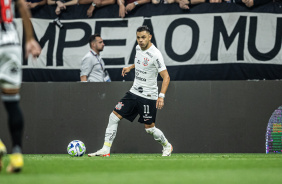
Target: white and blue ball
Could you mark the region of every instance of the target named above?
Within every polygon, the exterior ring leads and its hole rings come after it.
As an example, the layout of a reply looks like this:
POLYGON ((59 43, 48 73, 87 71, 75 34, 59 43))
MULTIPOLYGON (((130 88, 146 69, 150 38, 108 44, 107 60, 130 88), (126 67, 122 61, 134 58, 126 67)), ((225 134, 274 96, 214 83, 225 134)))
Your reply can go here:
POLYGON ((75 141, 71 141, 68 146, 67 149, 68 154, 74 157, 79 157, 83 156, 86 151, 86 149, 85 144, 81 141, 77 140, 73 140, 75 141))

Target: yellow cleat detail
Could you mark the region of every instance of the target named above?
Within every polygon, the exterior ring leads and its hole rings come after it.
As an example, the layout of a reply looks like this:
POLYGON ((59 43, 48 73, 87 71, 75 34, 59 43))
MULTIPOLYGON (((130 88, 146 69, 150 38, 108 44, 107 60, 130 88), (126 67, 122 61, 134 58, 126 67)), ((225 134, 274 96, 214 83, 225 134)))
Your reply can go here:
POLYGON ((2 170, 3 166, 2 158, 7 152, 6 148, 3 142, 0 140, 0 172, 2 170))
POLYGON ((21 171, 23 167, 24 163, 22 154, 20 153, 14 153, 10 155, 10 162, 7 168, 7 172, 10 173, 17 173, 21 171))

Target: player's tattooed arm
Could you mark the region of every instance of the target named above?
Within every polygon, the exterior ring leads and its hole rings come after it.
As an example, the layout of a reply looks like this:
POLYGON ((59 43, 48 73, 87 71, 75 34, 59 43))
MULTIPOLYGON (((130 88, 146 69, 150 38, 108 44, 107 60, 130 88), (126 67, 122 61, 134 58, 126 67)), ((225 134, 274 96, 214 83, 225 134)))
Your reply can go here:
POLYGON ((124 67, 122 71, 122 76, 125 77, 123 76, 127 75, 127 73, 128 73, 132 70, 130 69, 134 69, 135 68, 135 64, 132 65, 128 67, 124 67))

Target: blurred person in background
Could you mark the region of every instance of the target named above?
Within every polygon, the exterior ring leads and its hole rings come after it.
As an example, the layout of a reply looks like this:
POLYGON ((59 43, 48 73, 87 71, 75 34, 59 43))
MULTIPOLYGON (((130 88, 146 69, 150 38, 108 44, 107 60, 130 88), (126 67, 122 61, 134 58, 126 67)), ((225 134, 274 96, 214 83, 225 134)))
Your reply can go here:
MULTIPOLYGON (((189 5, 190 7, 190 5, 194 5, 202 3, 206 3, 206 0, 152 0, 152 3, 155 4, 163 3, 165 4, 178 3, 180 8, 183 9, 190 9, 189 5)), ((215 1, 221 1, 219 0, 212 0, 215 1)))
POLYGON ((250 8, 253 7, 269 3, 269 2, 273 2, 273 0, 242 0, 242 4, 243 3, 248 7, 250 8))
POLYGON ((77 5, 78 4, 78 0, 71 0, 67 1, 61 0, 47 0, 47 4, 50 5, 56 5, 56 9, 55 11, 56 15, 60 15, 62 12, 62 11, 67 9, 67 6, 77 5))
MULTIPOLYGON (((244 4, 248 7, 250 8, 256 6, 257 6, 271 2, 273 1, 271 0, 175 0, 176 3, 178 3, 180 8, 183 9, 187 9, 191 8, 188 6, 202 3, 229 3, 244 4)), ((170 3, 173 3, 174 0, 166 0, 170 3)), ((152 2, 155 1, 159 1, 157 0, 152 0, 152 2)))
POLYGON ((26 4, 28 8, 32 9, 38 7, 38 6, 42 6, 47 4, 47 0, 26 0, 26 4))
POLYGON ((92 17, 93 13, 96 8, 100 8, 104 6, 115 4, 115 0, 78 0, 79 2, 79 4, 90 4, 90 5, 87 11, 87 15, 88 17, 92 17))
POLYGON ((119 17, 124 18, 126 14, 127 14, 137 7, 138 6, 148 3, 152 2, 150 1, 152 0, 117 0, 117 4, 119 5, 119 17))
MULTIPOLYGON (((22 139, 24 122, 22 113, 19 104, 20 98, 19 91, 21 84, 22 75, 21 68, 22 48, 20 45, 20 41, 15 27, 13 21, 13 7, 10 0, 0 0, 0 71, 0 81, 1 97, 8 115, 8 123, 12 141, 12 153, 10 156, 10 161, 7 167, 7 172, 12 173, 20 172, 23 168, 24 162, 22 154, 22 139)), ((41 52, 41 48, 34 38, 32 26, 30 19, 30 12, 24 0, 17 0, 17 7, 23 22, 25 42, 25 54, 26 58, 30 53, 33 57, 37 57, 41 52)), ((0 138, 0 172, 3 167, 2 157, 7 153, 6 147, 0 138)))
POLYGON ((273 2, 273 0, 209 0, 210 3, 220 3, 224 2, 229 3, 244 4, 249 8, 265 4, 270 3, 268 2, 273 2))
POLYGON ((161 3, 165 4, 169 4, 174 3, 177 1, 175 0, 152 0, 152 4, 163 4, 161 3))
POLYGON ((101 57, 100 52, 102 52, 104 48, 105 44, 104 44, 103 40, 99 34, 95 34, 91 36, 90 35, 89 42, 90 50, 83 58, 81 64, 81 75, 80 73, 81 82, 111 82, 110 77, 108 73, 105 69, 105 65, 103 60, 101 57))

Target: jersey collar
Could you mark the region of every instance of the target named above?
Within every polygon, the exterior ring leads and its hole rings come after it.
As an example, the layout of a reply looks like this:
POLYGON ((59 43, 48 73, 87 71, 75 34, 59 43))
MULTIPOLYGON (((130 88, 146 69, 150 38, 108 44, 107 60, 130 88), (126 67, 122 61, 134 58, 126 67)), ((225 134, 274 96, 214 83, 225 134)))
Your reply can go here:
POLYGON ((139 46, 141 51, 144 52, 148 51, 154 46, 153 42, 152 44, 148 49, 144 50, 143 51, 139 45, 137 46, 139 46))

